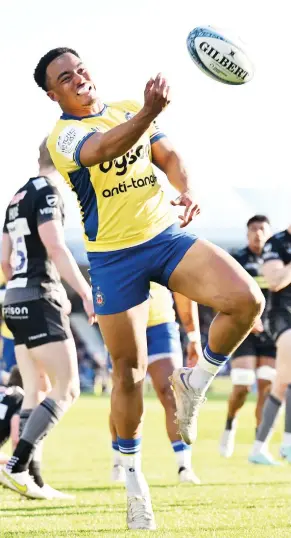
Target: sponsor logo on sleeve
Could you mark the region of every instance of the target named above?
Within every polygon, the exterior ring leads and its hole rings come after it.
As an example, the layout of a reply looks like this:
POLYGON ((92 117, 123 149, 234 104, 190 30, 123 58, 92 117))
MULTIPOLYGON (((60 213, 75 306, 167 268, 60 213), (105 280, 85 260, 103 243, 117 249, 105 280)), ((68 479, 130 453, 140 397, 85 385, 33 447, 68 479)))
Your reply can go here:
POLYGON ((63 155, 70 160, 73 159, 75 150, 80 142, 88 133, 88 132, 83 126, 69 125, 61 132, 57 140, 56 148, 57 152, 63 155))
POLYGON ((58 195, 54 194, 50 195, 46 195, 46 199, 47 203, 50 207, 56 207, 58 203, 58 195))

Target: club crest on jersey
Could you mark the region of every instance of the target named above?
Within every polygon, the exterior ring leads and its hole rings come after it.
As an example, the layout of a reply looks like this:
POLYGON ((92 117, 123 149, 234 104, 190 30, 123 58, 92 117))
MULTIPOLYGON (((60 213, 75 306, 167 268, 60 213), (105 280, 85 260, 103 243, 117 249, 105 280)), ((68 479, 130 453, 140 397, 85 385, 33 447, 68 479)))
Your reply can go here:
POLYGON ((96 297, 96 301, 97 305, 101 307, 102 306, 105 304, 105 298, 104 294, 100 291, 100 288, 97 288, 96 297))
POLYGON ((46 198, 46 200, 49 206, 52 207, 56 207, 58 202, 58 195, 47 195, 46 198))
POLYGON ((127 121, 133 118, 135 114, 131 112, 126 112, 125 115, 125 117, 127 121))

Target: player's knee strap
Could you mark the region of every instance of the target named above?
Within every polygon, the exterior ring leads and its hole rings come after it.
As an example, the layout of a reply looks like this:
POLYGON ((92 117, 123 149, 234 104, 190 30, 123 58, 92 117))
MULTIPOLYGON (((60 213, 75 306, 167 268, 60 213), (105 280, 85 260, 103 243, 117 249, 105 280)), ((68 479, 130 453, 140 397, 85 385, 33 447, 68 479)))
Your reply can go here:
POLYGON ((264 365, 257 368, 256 373, 257 379, 265 380, 268 381, 273 382, 276 376, 276 369, 272 367, 267 365, 264 365))
POLYGON ((232 368, 231 371, 231 380, 233 384, 233 385, 252 386, 255 382, 256 378, 255 373, 252 369, 238 368, 232 368))

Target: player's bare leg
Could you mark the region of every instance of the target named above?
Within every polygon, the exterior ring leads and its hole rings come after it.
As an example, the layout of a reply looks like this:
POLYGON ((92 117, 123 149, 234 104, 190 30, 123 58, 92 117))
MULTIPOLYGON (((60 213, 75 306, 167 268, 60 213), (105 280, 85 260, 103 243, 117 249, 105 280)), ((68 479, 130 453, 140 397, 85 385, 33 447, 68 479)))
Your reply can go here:
POLYGON ((215 375, 231 354, 251 330, 256 317, 260 315, 264 307, 264 298, 258 286, 254 281, 230 255, 221 249, 205 241, 197 240, 195 244, 187 251, 184 257, 173 272, 169 280, 169 287, 194 301, 211 307, 219 312, 210 326, 208 344, 204 352, 204 357, 200 359, 194 369, 177 369, 172 376, 173 387, 175 392, 177 408, 177 419, 182 436, 187 443, 191 443, 196 437, 197 422, 196 417, 198 409, 204 399, 204 395, 215 375))
POLYGON ((112 417, 117 433, 117 438, 122 464, 125 470, 128 502, 128 517, 127 521, 129 529, 146 529, 153 530, 155 525, 148 486, 141 469, 141 434, 143 410, 143 383, 147 369, 147 349, 146 330, 148 315, 148 301, 119 314, 98 316, 99 325, 105 342, 112 360, 113 368, 113 386, 111 398, 111 409, 112 417))
POLYGON ((29 397, 24 404, 28 405, 38 396, 39 378, 39 365, 43 368, 50 378, 52 389, 41 403, 34 408, 26 422, 19 441, 12 457, 3 472, 7 486, 21 494, 35 498, 67 498, 70 497, 47 486, 44 493, 41 487, 37 486, 33 480, 29 478, 28 467, 38 443, 52 428, 59 420, 79 395, 79 382, 76 349, 72 338, 64 341, 52 342, 27 350, 26 346, 16 346, 16 356, 23 381, 24 391, 26 390, 25 383, 27 381, 29 397), (36 384, 32 385, 32 379, 34 379, 36 384), (32 378, 28 377, 29 373, 32 378))
MULTIPOLYGON (((291 329, 288 329, 280 335, 276 343, 277 348, 276 365, 276 376, 270 394, 266 399, 263 409, 262 420, 258 429, 255 442, 248 460, 252 463, 270 465, 278 464, 269 452, 267 444, 280 410, 283 401, 288 392, 287 390, 288 386, 291 382, 290 361, 291 329)), ((291 433, 291 405, 286 402, 285 431, 281 451, 281 455, 285 457, 291 462, 291 435, 288 435, 289 428, 291 433)))
POLYGON ((153 386, 161 403, 165 409, 166 428, 168 436, 176 456, 179 478, 181 482, 189 482, 197 484, 200 484, 200 480, 195 474, 192 469, 191 457, 192 453, 191 449, 182 439, 179 433, 177 433, 177 426, 175 422, 176 405, 174 395, 170 383, 169 378, 172 374, 175 368, 175 361, 171 358, 165 358, 152 362, 148 367, 148 372, 152 378, 153 386))
POLYGON ((255 373, 256 357, 252 356, 243 356, 232 359, 231 370, 232 391, 228 400, 228 408, 225 429, 222 435, 220 443, 220 454, 223 456, 228 458, 232 456, 234 449, 237 424, 237 413, 242 408, 251 389, 255 381, 255 373))
POLYGON ((262 420, 262 413, 265 402, 270 393, 273 381, 275 380, 276 375, 275 362, 274 358, 266 356, 259 356, 256 373, 257 381, 257 402, 255 411, 256 423, 256 430, 257 430, 262 420))

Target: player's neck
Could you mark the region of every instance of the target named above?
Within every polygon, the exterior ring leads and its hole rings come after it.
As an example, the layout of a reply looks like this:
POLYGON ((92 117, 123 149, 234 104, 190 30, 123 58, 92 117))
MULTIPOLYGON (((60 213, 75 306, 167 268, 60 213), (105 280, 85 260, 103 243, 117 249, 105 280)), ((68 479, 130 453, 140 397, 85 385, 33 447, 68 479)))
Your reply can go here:
POLYGON ((98 97, 95 102, 87 106, 76 108, 69 108, 63 109, 64 113, 71 116, 82 117, 98 114, 102 111, 104 107, 104 103, 98 97))
POLYGON ((287 229, 288 232, 291 236, 291 224, 287 229))
POLYGON ((249 244, 248 246, 249 250, 254 254, 255 254, 259 256, 262 254, 262 250, 264 249, 253 247, 252 248, 249 244))
POLYGON ((39 167, 38 176, 45 177, 43 176, 50 178, 48 179, 52 179, 53 176, 55 172, 51 167, 40 166, 42 167, 39 167))

